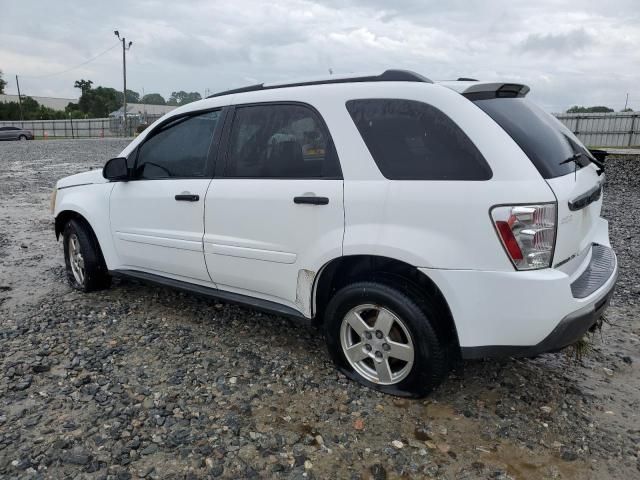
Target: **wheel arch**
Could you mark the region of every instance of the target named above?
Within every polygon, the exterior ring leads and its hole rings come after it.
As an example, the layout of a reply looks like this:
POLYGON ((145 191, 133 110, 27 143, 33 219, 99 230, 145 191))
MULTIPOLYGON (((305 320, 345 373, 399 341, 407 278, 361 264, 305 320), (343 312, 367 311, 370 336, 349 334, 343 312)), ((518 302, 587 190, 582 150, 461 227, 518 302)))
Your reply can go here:
POLYGON ((81 214, 73 210, 62 210, 55 218, 55 228, 56 240, 58 240, 66 225, 69 221, 73 220, 77 221, 87 228, 89 235, 94 243, 99 256, 103 264, 106 264, 101 246, 97 236, 90 222, 81 214))
POLYGON ((410 291, 412 295, 430 299, 438 312, 437 330, 446 340, 458 356, 459 352, 459 341, 454 319, 447 301, 442 292, 435 282, 419 269, 403 261, 388 257, 372 255, 350 255, 336 258, 326 263, 319 271, 316 277, 312 291, 312 312, 314 322, 318 325, 322 324, 325 307, 335 292, 349 283, 361 280, 378 280, 388 284, 400 285, 410 291))

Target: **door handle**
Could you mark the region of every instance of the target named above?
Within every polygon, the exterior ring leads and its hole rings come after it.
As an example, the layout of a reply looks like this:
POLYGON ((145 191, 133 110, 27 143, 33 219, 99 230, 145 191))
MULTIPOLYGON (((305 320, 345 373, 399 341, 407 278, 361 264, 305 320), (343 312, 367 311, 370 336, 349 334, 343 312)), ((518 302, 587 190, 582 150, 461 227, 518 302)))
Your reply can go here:
POLYGON ((323 205, 327 205, 329 202, 329 198, 325 197, 313 196, 297 196, 293 198, 295 204, 300 204, 323 205))
POLYGON ((199 195, 195 194, 178 194, 176 195, 175 196, 175 200, 178 201, 184 201, 195 202, 199 201, 199 195))

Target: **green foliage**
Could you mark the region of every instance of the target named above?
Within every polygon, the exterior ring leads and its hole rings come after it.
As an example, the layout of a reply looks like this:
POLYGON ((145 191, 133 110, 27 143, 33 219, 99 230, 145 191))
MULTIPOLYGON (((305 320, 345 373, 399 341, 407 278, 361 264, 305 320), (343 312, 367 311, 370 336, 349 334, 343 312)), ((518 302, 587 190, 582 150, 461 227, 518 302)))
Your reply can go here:
MULTIPOLYGON (((61 119, 68 118, 64 111, 57 111, 39 104, 34 98, 22 96, 22 112, 24 120, 42 120, 61 119)), ((6 103, 0 103, 0 120, 20 120, 20 106, 18 102, 10 102, 6 103)))
POLYGON ((1 77, 3 77, 3 73, 1 69, 0 71, 0 94, 4 94, 4 89, 7 84, 7 82, 1 77))
MULTIPOLYGON (((127 89, 126 92, 126 98, 128 103, 140 103, 140 94, 137 92, 127 89)), ((119 98, 121 101, 122 97, 122 96, 121 92, 119 92, 119 98)))
POLYGON ((614 112, 614 110, 608 107, 604 106, 595 106, 589 107, 577 106, 573 106, 566 111, 566 113, 603 113, 614 112))
MULTIPOLYGON (((123 105, 123 93, 112 88, 99 86, 92 89, 93 81, 84 79, 75 81, 74 87, 82 89, 82 94, 77 104, 73 103, 69 103, 65 110, 67 114, 71 114, 73 118, 104 118, 114 111, 118 110, 123 105)), ((139 103, 140 97, 139 93, 132 90, 127 89, 126 96, 128 103, 139 103)))
POLYGON ((91 118, 102 118, 106 117, 112 112, 121 107, 122 103, 122 93, 112 88, 99 86, 95 88, 91 88, 92 81, 79 80, 75 82, 75 87, 80 88, 83 92, 77 104, 69 103, 65 110, 67 113, 71 113, 74 118, 77 118, 79 111, 84 117, 91 118))
POLYGON ((79 88, 83 94, 90 90, 93 83, 93 82, 94 81, 81 79, 74 82, 74 88, 79 88))
POLYGON ((626 108, 619 111, 623 112, 631 112, 635 111, 631 108, 626 108))
POLYGON ((168 105, 173 105, 178 106, 187 104, 202 99, 201 95, 197 92, 190 92, 188 93, 184 91, 180 91, 176 92, 172 92, 171 96, 167 102, 168 105))
POLYGON ((165 105, 166 103, 165 99, 158 93, 149 93, 151 94, 147 94, 142 98, 140 103, 142 103, 152 105, 165 105))

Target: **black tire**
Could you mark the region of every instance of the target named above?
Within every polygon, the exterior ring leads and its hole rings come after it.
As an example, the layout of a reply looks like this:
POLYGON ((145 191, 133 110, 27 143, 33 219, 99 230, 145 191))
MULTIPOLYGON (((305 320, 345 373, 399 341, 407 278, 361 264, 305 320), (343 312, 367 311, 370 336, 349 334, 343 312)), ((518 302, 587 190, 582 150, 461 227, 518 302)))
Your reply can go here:
POLYGON ((350 284, 338 291, 327 304, 324 320, 324 332, 329 353, 338 369, 348 377, 368 387, 385 393, 399 396, 419 398, 428 394, 445 378, 449 371, 449 367, 446 354, 447 346, 439 337, 433 323, 436 319, 436 309, 431 307, 429 300, 421 298, 419 303, 400 290, 384 283, 364 281, 350 284), (343 319, 350 310, 362 304, 371 304, 383 307, 400 318, 411 335, 414 351, 413 365, 406 377, 394 384, 382 385, 372 382, 356 371, 346 358, 340 339, 340 332, 343 319))
POLYGON ((24 135, 20 135, 18 139, 18 140, 23 141, 27 140, 27 137, 24 135))
POLYGON ((97 240, 91 230, 84 222, 74 219, 67 222, 63 231, 64 256, 65 260, 67 278, 70 285, 74 288, 85 292, 89 292, 110 287, 111 280, 97 240), (84 270, 83 281, 79 281, 74 274, 71 264, 70 253, 70 238, 75 235, 77 239, 84 264, 84 270))

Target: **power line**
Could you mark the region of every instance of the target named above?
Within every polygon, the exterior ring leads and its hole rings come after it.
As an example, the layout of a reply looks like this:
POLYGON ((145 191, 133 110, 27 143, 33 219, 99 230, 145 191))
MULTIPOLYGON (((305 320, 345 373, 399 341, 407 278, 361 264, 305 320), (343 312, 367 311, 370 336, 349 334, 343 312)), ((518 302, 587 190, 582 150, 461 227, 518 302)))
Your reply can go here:
POLYGON ((26 78, 45 78, 54 76, 69 72, 76 69, 81 67, 89 63, 110 51, 119 45, 119 42, 116 43, 100 53, 93 57, 77 65, 72 67, 65 70, 50 74, 33 76, 34 75, 20 75, 21 77, 26 78))

